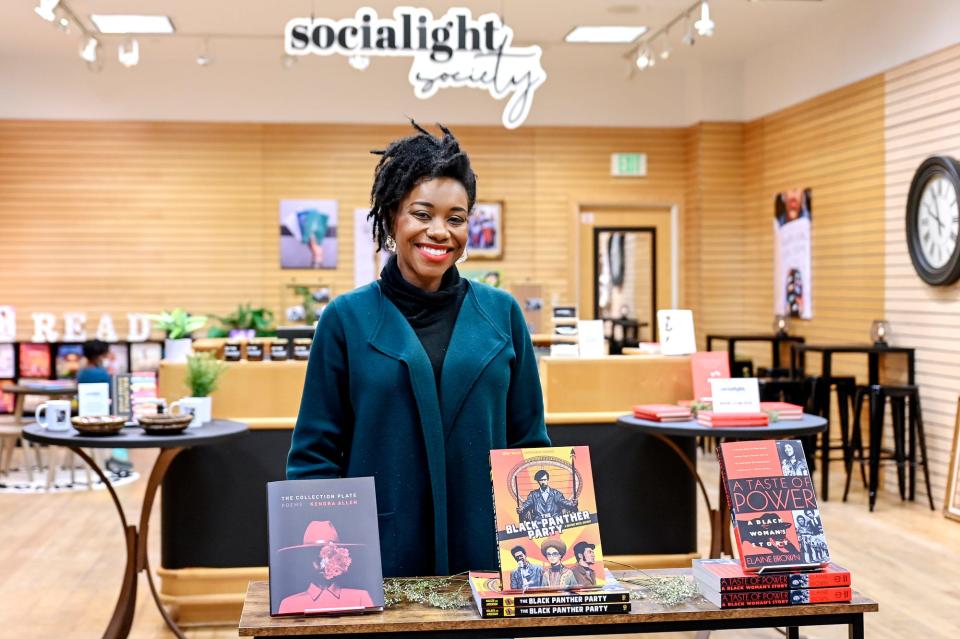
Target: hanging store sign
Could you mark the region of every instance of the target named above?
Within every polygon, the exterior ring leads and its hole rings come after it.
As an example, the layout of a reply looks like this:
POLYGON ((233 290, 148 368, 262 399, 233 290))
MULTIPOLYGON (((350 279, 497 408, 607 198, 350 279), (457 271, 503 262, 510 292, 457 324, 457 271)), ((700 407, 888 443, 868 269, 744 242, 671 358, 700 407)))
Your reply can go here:
POLYGON ((519 127, 525 120, 531 108, 535 91, 547 78, 540 62, 542 52, 540 46, 512 47, 513 31, 502 23, 498 15, 491 13, 482 15, 475 21, 467 8, 453 8, 437 20, 426 8, 397 7, 392 18, 380 18, 372 8, 360 8, 353 18, 334 20, 327 18, 293 18, 285 26, 285 49, 287 54, 297 56, 312 54, 327 56, 337 54, 348 56, 412 56, 409 78, 418 99, 431 98, 439 89, 449 87, 469 87, 487 90, 496 100, 508 98, 502 114, 503 125, 510 129, 519 127))

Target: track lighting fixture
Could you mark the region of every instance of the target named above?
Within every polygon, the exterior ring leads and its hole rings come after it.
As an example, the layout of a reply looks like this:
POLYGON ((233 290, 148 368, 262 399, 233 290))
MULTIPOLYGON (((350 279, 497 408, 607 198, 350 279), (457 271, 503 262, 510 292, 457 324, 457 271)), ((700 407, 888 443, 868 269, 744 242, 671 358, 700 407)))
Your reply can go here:
POLYGON ((370 64, 370 59, 368 56, 360 55, 353 55, 348 57, 348 61, 350 66, 357 70, 362 71, 368 68, 370 64))
POLYGON ((211 65, 214 61, 214 57, 209 49, 209 43, 207 39, 204 39, 202 48, 196 59, 196 62, 199 66, 204 67, 211 65))
POLYGON ((48 22, 53 22, 56 18, 55 10, 59 4, 60 0, 40 0, 39 4, 34 9, 35 13, 48 22))
POLYGON ((98 56, 98 49, 100 45, 97 39, 89 35, 83 42, 80 48, 80 57, 88 63, 96 63, 98 56))
POLYGON ((139 61, 139 44, 136 39, 132 39, 123 44, 118 47, 118 60, 124 67, 129 68, 137 65, 139 61))
POLYGON ((624 54, 624 58, 631 62, 635 62, 636 68, 643 70, 655 65, 657 60, 665 61, 671 58, 670 29, 682 21, 683 25, 681 41, 684 45, 691 46, 695 44, 697 36, 706 37, 712 36, 715 30, 715 23, 711 18, 708 0, 697 0, 668 22, 639 41, 624 54), (695 15, 700 15, 697 21, 692 21, 695 15), (660 45, 656 46, 659 39, 660 45), (699 14, 693 12, 699 10, 699 14))
POLYGON ((700 17, 694 25, 699 35, 704 37, 708 37, 712 36, 714 32, 715 24, 710 17, 709 5, 707 0, 703 0, 700 7, 700 17))

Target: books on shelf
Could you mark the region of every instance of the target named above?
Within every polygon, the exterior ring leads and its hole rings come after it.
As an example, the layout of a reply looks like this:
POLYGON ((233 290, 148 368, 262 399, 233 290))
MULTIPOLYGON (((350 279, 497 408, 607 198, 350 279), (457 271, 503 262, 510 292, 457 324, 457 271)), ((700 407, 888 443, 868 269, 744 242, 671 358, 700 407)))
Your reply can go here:
POLYGON ((371 476, 361 478, 272 481, 267 484, 270 609, 271 616, 363 613, 383 610, 384 595, 374 480, 371 476))
POLYGON ((719 414, 713 411, 699 411, 697 415, 697 421, 702 425, 710 427, 760 427, 769 425, 769 416, 765 412, 751 413, 725 413, 719 414))
POLYGON ((737 559, 718 559, 694 560, 692 564, 692 573, 699 585, 720 593, 757 590, 793 590, 797 589, 851 587, 851 575, 848 570, 832 563, 820 570, 803 572, 791 571, 759 574, 745 572, 737 559))
POLYGON ((19 377, 24 378, 33 378, 46 379, 51 376, 51 353, 49 344, 43 343, 19 343, 19 377))
POLYGON ((803 411, 803 406, 785 402, 760 402, 761 410, 767 413, 776 413, 778 421, 794 421, 802 419, 803 411))
POLYGON ((608 569, 605 573, 605 585, 601 588, 593 588, 571 591, 550 591, 522 594, 512 594, 503 592, 499 572, 470 571, 469 578, 471 590, 480 615, 485 618, 595 614, 614 614, 630 612, 630 593, 617 582, 608 569))
POLYGON ((723 442, 718 448, 721 475, 731 511, 740 563, 745 572, 762 572, 819 569, 831 562, 815 492, 801 443, 795 440, 761 440, 757 441, 723 442))
POLYGON ((634 417, 651 421, 668 422, 688 421, 692 419, 692 413, 689 407, 669 404, 646 404, 644 405, 633 405, 633 412, 634 417))
POLYGON ((504 592, 519 593, 542 590, 565 590, 588 587, 601 587, 606 583, 589 449, 585 446, 491 450, 490 456, 500 577, 504 592))

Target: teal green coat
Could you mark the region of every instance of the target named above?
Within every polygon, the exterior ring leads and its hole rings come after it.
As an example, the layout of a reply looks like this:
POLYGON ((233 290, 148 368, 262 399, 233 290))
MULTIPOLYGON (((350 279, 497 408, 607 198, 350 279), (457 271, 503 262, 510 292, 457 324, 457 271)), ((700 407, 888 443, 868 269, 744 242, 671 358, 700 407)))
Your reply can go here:
POLYGON ((381 550, 384 576, 445 575, 472 569, 497 569, 497 559, 489 461, 490 449, 550 446, 544 423, 542 395, 534 353, 520 308, 508 293, 470 281, 443 364, 439 389, 427 354, 407 320, 374 283, 337 297, 322 314, 309 359, 300 410, 287 463, 288 479, 374 476, 376 487, 381 550))

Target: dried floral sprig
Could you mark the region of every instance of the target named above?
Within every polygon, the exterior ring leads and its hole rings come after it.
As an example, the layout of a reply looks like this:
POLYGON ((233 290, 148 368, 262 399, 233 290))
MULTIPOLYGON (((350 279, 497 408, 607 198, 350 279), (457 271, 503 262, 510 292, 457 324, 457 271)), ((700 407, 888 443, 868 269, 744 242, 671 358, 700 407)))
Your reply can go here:
POLYGON ((621 565, 627 568, 641 572, 640 576, 635 577, 617 576, 617 581, 633 586, 637 586, 641 589, 631 588, 631 599, 643 600, 647 598, 647 591, 655 602, 668 607, 678 606, 688 602, 699 594, 699 590, 694 580, 685 575, 653 576, 635 567, 608 560, 605 563, 621 565))
POLYGON ((467 586, 466 573, 461 573, 447 577, 414 577, 410 578, 400 577, 384 579, 385 606, 390 606, 402 603, 416 603, 442 609, 454 609, 468 606, 471 602, 470 598, 464 593, 467 586))

